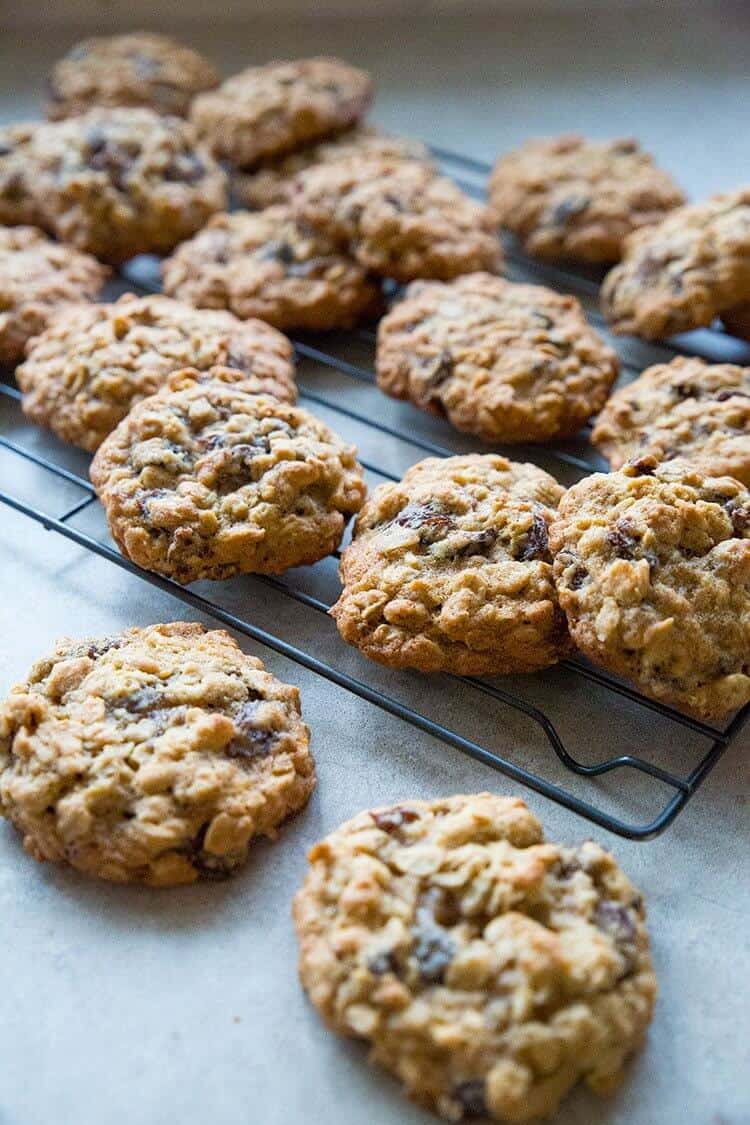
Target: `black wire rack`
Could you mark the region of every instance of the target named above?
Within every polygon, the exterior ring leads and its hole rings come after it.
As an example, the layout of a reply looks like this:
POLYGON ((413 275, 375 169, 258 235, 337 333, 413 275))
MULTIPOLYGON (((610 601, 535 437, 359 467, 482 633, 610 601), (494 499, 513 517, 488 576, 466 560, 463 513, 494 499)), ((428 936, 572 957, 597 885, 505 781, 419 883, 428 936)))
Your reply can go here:
MULTIPOLYGON (((53 452, 38 452, 17 439, 0 434, 1 449, 80 491, 81 496, 57 516, 2 487, 0 503, 173 596, 185 604, 366 701, 610 831, 629 839, 647 840, 663 832, 690 801, 750 717, 750 704, 720 729, 642 696, 637 690, 577 657, 561 662, 561 674, 581 680, 674 729, 680 728, 701 747, 696 763, 684 773, 674 772, 638 753, 606 755, 591 763, 580 759, 592 750, 584 746, 576 755, 544 708, 527 699, 512 679, 495 682, 473 677, 444 677, 465 690, 521 714, 536 725, 561 766, 585 784, 585 796, 514 761, 513 757, 481 744, 365 679, 372 667, 362 656, 360 679, 192 590, 142 569, 120 555, 109 543, 88 533, 73 522, 97 501, 89 480, 62 464, 53 452), (656 790, 657 813, 644 820, 627 818, 604 808, 598 780, 610 775, 623 779, 637 774, 656 790)), ((396 439, 408 449, 410 458, 452 455, 456 450, 420 433, 412 407, 400 403, 397 425, 379 419, 376 397, 364 409, 359 407, 360 395, 342 399, 303 379, 305 360, 356 384, 378 397, 371 365, 375 334, 365 331, 294 341, 300 364, 300 401, 336 414, 339 430, 345 434, 348 423, 366 428, 368 432, 396 439), (369 360, 351 362, 352 352, 369 360)), ((717 331, 703 331, 655 348, 635 342, 620 348, 626 373, 681 353, 749 362, 748 346, 717 331)), ((576 293, 588 306, 588 314, 597 327, 605 327, 595 307, 600 278, 593 272, 574 272, 527 260, 512 245, 508 250, 509 274, 576 293)), ((582 441, 559 447, 513 447, 512 456, 556 463, 559 472, 580 476, 602 468, 593 450, 582 441)), ((468 192, 482 198, 489 165, 439 148, 432 148, 436 160, 468 192)), ((331 604, 289 579, 255 576, 279 594, 319 614, 327 614, 331 604)), ((0 424, 10 423, 10 432, 20 416, 20 393, 10 379, 0 382, 0 424)), ((159 288, 152 271, 135 266, 123 273, 129 289, 146 292, 159 288)), ((366 470, 378 479, 393 480, 398 477, 378 463, 359 457, 366 470)))

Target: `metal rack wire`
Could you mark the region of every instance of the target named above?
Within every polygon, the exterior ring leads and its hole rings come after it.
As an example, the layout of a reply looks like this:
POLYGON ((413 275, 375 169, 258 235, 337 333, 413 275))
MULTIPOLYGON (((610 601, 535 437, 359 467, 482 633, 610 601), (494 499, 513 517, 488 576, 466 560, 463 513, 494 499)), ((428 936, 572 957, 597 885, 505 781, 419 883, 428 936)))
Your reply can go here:
MULTIPOLYGON (((81 496, 58 516, 43 510, 2 487, 0 502, 55 533, 177 598, 184 603, 374 705, 610 831, 631 839, 646 840, 662 832, 689 802, 750 716, 750 706, 745 707, 722 730, 642 696, 638 691, 578 658, 561 662, 566 675, 587 681, 669 724, 686 729, 705 748, 695 766, 682 776, 635 753, 605 756, 593 764, 582 761, 572 751, 547 713, 510 686, 476 678, 446 677, 497 704, 512 708, 535 724, 565 770, 589 782, 594 795, 585 798, 464 735, 363 678, 355 677, 194 591, 141 569, 120 555, 110 544, 83 531, 73 521, 97 500, 88 480, 57 462, 53 455, 39 454, 13 438, 0 435, 0 448, 81 491, 81 496), (649 780, 658 791, 669 791, 657 814, 645 821, 624 819, 596 804, 596 779, 609 775, 627 776, 630 770, 649 780)), ((404 407, 403 424, 397 427, 377 419, 372 411, 363 412, 350 402, 337 400, 301 382, 300 400, 339 415, 343 433, 350 422, 405 443, 414 461, 424 455, 449 456, 455 450, 409 431, 409 407, 404 407)), ((295 340, 297 356, 366 387, 374 384, 372 371, 346 358, 351 334, 318 341, 295 340)), ((512 268, 560 288, 594 298, 598 288, 596 277, 529 262, 511 248, 509 256, 512 268)), ((466 190, 481 196, 488 165, 441 149, 433 149, 436 157, 466 190)), ((285 578, 258 578, 282 597, 291 599, 315 613, 327 614, 330 604, 285 578)), ((544 447, 544 452, 569 473, 587 473, 597 468, 582 450, 544 447)), ((716 332, 702 334, 700 353, 725 358, 728 347, 735 359, 744 346, 716 332)), ((20 394, 11 382, 0 382, 0 392, 12 419, 18 415, 20 394)), ((361 458, 364 468, 381 479, 397 479, 378 463, 361 458)), ((648 361, 672 356, 676 350, 690 352, 692 341, 672 347, 661 347, 648 361)), ((353 336, 358 349, 373 350, 373 333, 361 331, 353 336)), ((137 274, 126 277, 131 288, 149 291, 155 287, 137 274)), ((533 459, 540 449, 514 447, 514 455, 533 459)), ((367 677, 369 663, 362 657, 362 676, 367 677)))

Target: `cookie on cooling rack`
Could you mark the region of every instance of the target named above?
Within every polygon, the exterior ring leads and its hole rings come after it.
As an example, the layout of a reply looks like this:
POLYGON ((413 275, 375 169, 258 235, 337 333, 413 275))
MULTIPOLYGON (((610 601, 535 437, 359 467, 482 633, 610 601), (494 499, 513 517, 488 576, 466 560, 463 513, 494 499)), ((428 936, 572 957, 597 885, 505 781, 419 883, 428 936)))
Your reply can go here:
POLYGON ((135 297, 127 294, 113 304, 80 305, 55 316, 47 330, 29 345, 26 362, 15 373, 23 395, 23 412, 34 422, 52 429, 63 440, 93 452, 136 403, 159 390, 169 375, 187 366, 203 371, 225 364, 237 369, 245 390, 269 394, 286 401, 295 401, 296 391, 291 343, 271 326, 258 320, 241 321, 225 311, 199 310, 164 296, 135 297))
POLYGON ((597 419, 591 439, 616 470, 629 460, 652 456, 661 461, 680 457, 688 460, 708 474, 715 476, 730 475, 750 486, 750 369, 728 364, 710 364, 698 358, 679 357, 667 364, 660 364, 647 369, 635 380, 614 393, 597 419))
MULTIPOLYGON (((43 330, 56 311, 69 303, 95 297, 105 282, 108 270, 92 257, 67 246, 52 242, 38 228, 20 226, 7 228, 0 227, 0 362, 13 363, 22 358, 27 342, 43 330)), ((70 316, 68 309, 64 308, 63 315, 70 316)))
POLYGON ((245 861, 254 836, 275 836, 278 824, 305 804, 315 784, 314 762, 309 751, 309 731, 301 719, 298 690, 267 673, 260 660, 243 653, 228 633, 183 622, 131 629, 110 637, 60 641, 52 653, 35 664, 25 682, 14 687, 0 709, 0 811, 22 834, 25 849, 39 861, 65 861, 82 872, 115 882, 166 886, 228 876, 245 861))
POLYGON ((9 225, 23 224, 30 225, 40 225, 40 209, 35 197, 33 187, 35 179, 32 143, 36 127, 32 122, 0 126, 0 224, 9 225))
POLYGON ((349 328, 360 321, 374 318, 383 309, 381 283, 327 237, 299 224, 287 205, 278 205, 257 213, 241 212, 217 215, 194 238, 182 244, 163 266, 165 291, 200 307, 229 309, 239 317, 259 317, 281 329, 318 331, 349 328))
POLYGON ((367 1042, 371 1060, 395 1074, 415 1101, 451 1121, 480 1117, 515 1123, 552 1114, 566 1093, 581 1080, 598 1093, 609 1093, 621 1079, 625 1061, 642 1043, 650 1021, 656 992, 643 900, 609 853, 590 840, 577 847, 545 843, 542 827, 521 800, 485 794, 410 801, 358 814, 310 850, 308 874, 293 903, 302 983, 326 1024, 341 1034, 367 1042))
POLYGON ((378 386, 392 397, 408 400, 432 413, 444 415, 457 428, 487 440, 505 442, 546 441, 574 434, 604 403, 618 372, 617 356, 588 325, 579 301, 542 287, 513 283, 485 273, 476 273, 448 282, 415 282, 407 288, 406 295, 379 324, 376 365, 378 386))
POLYGON ((424 143, 409 138, 385 133, 372 126, 358 125, 332 138, 303 147, 275 160, 265 162, 253 171, 233 170, 230 176, 232 192, 239 202, 253 210, 259 210, 280 203, 288 203, 292 197, 293 180, 296 175, 314 165, 329 163, 335 160, 366 157, 382 157, 390 159, 412 159, 430 163, 429 151, 424 143))
POLYGON ((598 143, 572 133, 558 137, 532 140, 497 160, 490 181, 490 204, 500 224, 517 235, 527 253, 548 260, 569 260, 595 264, 616 262, 621 256, 624 239, 633 231, 659 221, 667 212, 685 203, 685 196, 676 184, 632 138, 598 143))
POLYGON ((295 177, 293 203, 302 221, 342 243, 364 267, 377 274, 404 282, 420 277, 447 279, 476 270, 498 271, 502 265, 502 253, 490 212, 485 206, 465 195, 452 181, 437 175, 429 164, 414 160, 362 157, 315 166, 295 177))
POLYGON ((221 579, 244 573, 278 574, 291 567, 314 563, 338 547, 348 518, 361 508, 366 489, 354 449, 306 411, 266 396, 248 393, 237 380, 237 373, 215 370, 205 376, 189 370, 172 375, 165 390, 137 404, 99 448, 91 467, 91 478, 105 508, 112 535, 125 556, 141 566, 184 583, 202 579, 221 579))
POLYGON ((531 464, 513 463, 498 455, 471 455, 425 460, 409 469, 401 482, 378 486, 359 515, 352 544, 344 551, 340 568, 344 591, 331 611, 343 639, 373 659, 390 666, 467 675, 502 674, 534 671, 556 662, 569 646, 564 617, 557 603, 548 544, 548 526, 564 490, 551 476, 531 464))
POLYGON ((714 318, 750 300, 750 189, 741 189, 731 193, 713 196, 704 202, 676 209, 655 225, 633 234, 626 240, 622 262, 607 275, 602 288, 602 309, 615 332, 636 334, 647 339, 658 339, 711 324, 714 318))
POLYGON ((278 62, 248 68, 224 82, 217 90, 200 95, 192 104, 191 117, 201 137, 218 157, 239 168, 248 168, 263 160, 283 154, 348 128, 364 115, 372 99, 373 87, 370 75, 335 58, 320 57, 278 62))
POLYGON ((169 37, 154 33, 138 32, 127 34, 89 38, 75 45, 54 67, 48 79, 47 118, 59 119, 80 114, 94 107, 147 107, 163 114, 185 116, 194 96, 219 85, 219 76, 210 62, 198 53, 169 37))
POLYGON ((549 532, 558 594, 574 642, 591 660, 634 682, 646 695, 704 717, 720 717, 750 701, 750 491, 731 477, 713 477, 682 460, 659 463, 647 456, 612 473, 590 475, 572 487, 563 498, 549 532))

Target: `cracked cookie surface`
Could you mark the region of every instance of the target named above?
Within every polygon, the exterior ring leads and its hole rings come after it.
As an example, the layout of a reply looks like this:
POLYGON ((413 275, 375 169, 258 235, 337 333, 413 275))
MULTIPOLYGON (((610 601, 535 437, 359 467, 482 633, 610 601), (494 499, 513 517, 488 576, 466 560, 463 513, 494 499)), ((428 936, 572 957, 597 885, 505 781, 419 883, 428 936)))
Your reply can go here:
POLYGON ((364 319, 372 319, 382 308, 381 284, 325 235, 319 234, 299 222, 286 205, 278 205, 257 213, 237 212, 215 216, 194 238, 182 244, 163 266, 165 291, 202 308, 227 308, 240 317, 259 317, 281 329, 318 331, 349 328, 364 319))
POLYGON ((373 87, 370 75, 335 58, 317 57, 291 61, 273 62, 257 67, 251 67, 228 79, 216 90, 196 97, 191 108, 191 118, 204 141, 218 157, 239 168, 250 168, 259 161, 285 153, 348 128, 364 115, 372 99, 373 87))
POLYGON ((668 364, 659 364, 647 369, 636 380, 614 392, 597 419, 590 439, 617 470, 628 460, 651 456, 661 461, 677 457, 688 460, 712 476, 729 475, 750 486, 750 369, 728 364, 710 364, 698 358, 678 357, 668 364))
POLYGON ((352 157, 311 168, 295 177, 293 204, 302 220, 342 243, 362 265, 380 275, 404 282, 420 277, 447 279, 476 270, 498 271, 502 265, 502 252, 491 214, 485 206, 466 196, 451 180, 437 175, 431 166, 420 161, 352 157))
POLYGON ((200 310, 163 296, 136 297, 127 294, 114 303, 79 306, 55 317, 47 330, 28 347, 26 361, 15 374, 23 394, 23 412, 36 423, 50 428, 63 439, 92 453, 137 402, 161 389, 170 374, 188 366, 204 372, 216 366, 229 366, 243 372, 245 389, 293 402, 296 396, 291 342, 270 326, 258 320, 241 321, 224 311, 200 310))
POLYGON ((148 107, 161 114, 185 116, 195 95, 218 86, 219 76, 211 63, 197 52, 167 36, 153 33, 138 32, 128 34, 89 38, 75 45, 54 67, 48 79, 47 118, 60 119, 80 114, 94 107, 148 107))
POLYGON ((649 696, 700 716, 718 718, 750 701, 750 492, 734 478, 708 476, 688 463, 675 460, 658 464, 654 457, 645 457, 616 472, 588 476, 566 492, 549 532, 558 594, 574 642, 591 660, 630 680, 649 696))
POLYGON ((361 508, 366 490, 354 447, 346 444, 326 426, 304 410, 243 389, 235 371, 222 376, 220 369, 211 379, 188 370, 171 376, 165 390, 140 402, 100 446, 91 467, 91 479, 106 510, 110 531, 124 555, 143 567, 187 584, 201 578, 220 579, 243 573, 280 573, 291 567, 316 562, 338 546, 348 518, 361 508))
POLYGON ((371 1060, 393 1072, 414 1099, 452 1122, 481 1116, 514 1123, 551 1114, 578 1080, 603 1094, 619 1081, 626 1058, 640 1046, 651 1018, 656 989, 642 899, 610 854, 591 841, 574 848, 545 842, 540 824, 520 799, 481 794, 426 801, 405 800, 395 806, 360 813, 311 849, 309 872, 294 902, 301 980, 314 1006, 332 1029, 368 1043, 371 1060))
POLYGON ((245 861, 254 836, 275 836, 278 824, 305 804, 315 784, 314 762, 309 751, 309 731, 301 719, 298 690, 267 673, 261 661, 244 653, 228 633, 182 622, 130 629, 114 636, 60 641, 52 653, 35 664, 25 682, 14 687, 0 709, 0 810, 22 834, 25 849, 39 861, 67 862, 82 872, 115 882, 168 886, 228 876, 245 861))
POLYGON ((715 317, 750 299, 750 188, 713 196, 704 202, 676 209, 659 223, 629 236, 625 244, 622 262, 606 276, 601 293, 602 310, 615 332, 636 334, 648 339, 656 339, 710 325, 715 317))
POLYGON ((660 169, 634 139, 622 139, 606 142, 591 141, 572 133, 558 137, 532 140, 497 160, 490 181, 490 204, 500 224, 517 235, 528 254, 548 260, 567 260, 598 264, 615 262, 620 258, 624 240, 632 231, 659 221, 666 213, 685 202, 684 194, 666 172, 660 169))
MULTIPOLYGON (((0 363, 14 363, 21 359, 27 342, 44 330, 50 320, 62 306, 96 296, 104 284, 108 271, 91 256, 52 241, 36 228, 20 226, 0 229, 0 363)), ((63 316, 71 315, 66 308, 63 316)))
POLYGON ((407 399, 426 411, 444 416, 458 429, 495 442, 545 441, 573 434, 602 407, 619 370, 617 356, 588 325, 579 301, 542 287, 513 283, 481 272, 448 282, 414 282, 381 323, 378 330, 376 366, 378 386, 394 398, 407 399))
POLYGON ((331 611, 342 637, 372 659, 393 667, 413 667, 425 672, 445 671, 465 675, 502 674, 533 671, 556 662, 569 646, 564 617, 556 601, 547 529, 564 489, 550 476, 533 465, 513 463, 498 455, 473 455, 428 459, 413 466, 399 483, 380 485, 366 502, 358 518, 352 543, 342 554, 341 573, 344 590, 331 611))

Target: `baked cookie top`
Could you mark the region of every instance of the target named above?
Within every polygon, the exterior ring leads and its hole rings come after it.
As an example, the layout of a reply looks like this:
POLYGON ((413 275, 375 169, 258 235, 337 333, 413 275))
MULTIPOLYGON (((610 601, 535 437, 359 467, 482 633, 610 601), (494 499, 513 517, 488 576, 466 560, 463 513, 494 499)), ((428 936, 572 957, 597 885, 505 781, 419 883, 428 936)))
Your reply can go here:
POLYGON ((167 36, 155 33, 137 32, 129 34, 89 38, 75 45, 54 67, 48 79, 47 118, 59 119, 83 113, 94 107, 147 107, 163 114, 185 116, 194 95, 218 86, 219 76, 211 63, 197 52, 167 36))
POLYGON ((314 165, 355 157, 378 157, 420 160, 429 164, 429 151, 422 142, 409 138, 385 133, 372 126, 358 125, 334 137, 296 150, 250 171, 234 170, 230 177, 232 192, 243 205, 251 209, 262 209, 278 203, 288 203, 292 197, 293 180, 296 175, 314 165))
POLYGON ((35 423, 49 427, 63 439, 92 453, 137 402, 161 389, 169 375, 187 366, 203 372, 223 364, 240 370, 244 389, 269 394, 286 401, 295 401, 296 391, 291 343, 271 326, 258 320, 241 321, 225 311, 201 310, 163 296, 123 296, 116 303, 79 306, 54 317, 48 329, 29 346, 26 361, 15 374, 23 393, 23 411, 35 423))
POLYGON ((447 283, 418 281, 409 286, 404 297, 379 324, 376 365, 378 386, 393 397, 410 400, 423 409, 446 416, 455 427, 494 442, 545 441, 575 433, 604 403, 618 372, 617 356, 588 325, 581 305, 573 296, 563 296, 544 287, 513 283, 485 273, 475 273, 447 283))
POLYGON ((291 151, 347 128, 364 116, 372 100, 373 88, 371 75, 334 58, 316 57, 291 61, 272 62, 262 66, 251 67, 228 79, 217 90, 197 96, 191 107, 191 117, 201 136, 217 156, 240 168, 248 168, 260 161, 291 151))
POLYGON ((618 1083, 626 1057, 640 1045, 651 1017, 656 988, 641 897, 609 853, 590 840, 575 848, 544 842, 542 827, 522 801, 483 793, 428 801, 406 800, 394 806, 360 813, 311 849, 308 874, 294 902, 302 984, 327 1024, 342 1034, 366 1040, 373 1060, 395 1073, 415 1100, 452 1121, 476 1117, 515 1122, 552 1114, 565 1094, 581 1079, 598 1092, 608 1092, 618 1083))
POLYGON ((302 219, 316 229, 325 232, 348 247, 356 259, 373 272, 404 282, 419 277, 449 278, 476 270, 498 271, 502 264, 502 252, 488 208, 465 195, 451 180, 438 176, 430 165, 414 160, 362 157, 315 166, 295 177, 293 203, 302 219))
POLYGON ((353 540, 341 561, 342 594, 331 611, 343 638, 373 659, 390 666, 473 675, 527 672, 553 664, 567 648, 567 631, 554 589, 547 528, 564 488, 535 465, 514 463, 495 455, 470 455, 424 460, 410 469, 400 483, 380 485, 366 502, 358 518, 353 540))
POLYGON ((203 578, 220 579, 243 573, 281 573, 288 568, 317 561, 338 547, 348 517, 360 510, 366 490, 354 447, 343 443, 328 427, 304 410, 263 395, 247 393, 235 373, 214 369, 210 378, 189 370, 171 376, 165 390, 138 403, 99 448, 91 467, 91 479, 103 503, 113 537, 124 554, 142 567, 187 583, 203 578))
POLYGON ((0 709, 0 810, 21 832, 26 850, 39 861, 65 861, 84 873, 117 882, 166 886, 228 876, 246 859, 252 837, 272 836, 282 820, 305 804, 316 782, 307 726, 301 720, 298 690, 270 675, 259 660, 243 653, 228 633, 182 622, 131 629, 110 637, 60 641, 52 653, 35 664, 26 681, 14 687, 0 709))
POLYGON ((31 143, 37 126, 31 123, 7 125, 0 127, 0 224, 7 225, 24 224, 39 225, 39 209, 34 195, 33 186, 35 177, 31 143))
POLYGON ((677 357, 671 363, 657 365, 647 369, 634 381, 615 392, 597 419, 591 439, 616 470, 629 460, 652 456, 661 461, 677 457, 687 459, 711 476, 730 475, 750 486, 750 369, 728 364, 710 364, 698 358, 677 357))
POLYGON ((615 332, 636 334, 648 339, 661 338, 710 324, 716 316, 750 298, 750 189, 742 189, 732 193, 716 195, 701 203, 679 208, 668 215, 658 224, 633 234, 626 240, 622 262, 607 275, 601 291, 602 309, 615 332))
POLYGON ((557 137, 532 140, 497 160, 490 181, 490 204, 500 224, 517 235, 527 253, 543 259, 604 263, 616 262, 621 256, 624 239, 634 230, 657 222, 669 211, 685 202, 685 196, 667 172, 657 167, 652 157, 632 138, 605 142, 591 141, 579 135, 569 134, 557 137))
POLYGON ((375 317, 382 307, 381 284, 328 237, 300 223, 286 205, 278 205, 257 213, 237 212, 215 216, 194 238, 182 244, 163 265, 164 290, 199 307, 227 308, 240 317, 259 317, 280 328, 317 331, 351 327, 361 320, 375 317))
POLYGON ((146 108, 122 108, 109 110, 99 109, 59 122, 43 124, 35 130, 31 149, 35 165, 35 194, 44 219, 42 225, 62 240, 116 264, 140 253, 165 253, 205 224, 210 215, 227 205, 227 182, 225 173, 208 153, 200 150, 191 126, 180 118, 161 116, 146 108))
POLYGON ((108 270, 90 256, 67 246, 52 242, 38 228, 19 226, 8 228, 0 227, 0 362, 13 363, 22 358, 27 340, 41 332, 60 306, 96 296, 106 279, 108 270))
POLYGON ((712 477, 682 460, 658 463, 648 456, 613 473, 589 475, 566 492, 549 532, 558 594, 574 641, 590 659, 631 680, 648 695, 701 716, 718 718, 750 701, 750 491, 731 477, 712 477))

